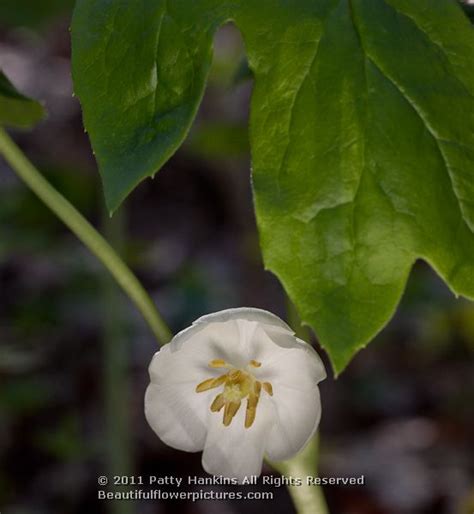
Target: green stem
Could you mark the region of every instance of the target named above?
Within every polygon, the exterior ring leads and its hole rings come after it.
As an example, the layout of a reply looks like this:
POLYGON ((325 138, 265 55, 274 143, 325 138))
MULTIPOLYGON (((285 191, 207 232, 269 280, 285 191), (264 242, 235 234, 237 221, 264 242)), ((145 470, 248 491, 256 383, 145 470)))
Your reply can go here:
POLYGON ((0 127, 0 152, 18 175, 31 189, 72 231, 85 245, 104 265, 140 311, 158 340, 163 345, 171 339, 171 332, 159 314, 152 300, 136 277, 117 254, 111 246, 97 231, 77 210, 71 203, 55 190, 26 157, 9 136, 4 129, 0 127))
POLYGON ((287 461, 275 463, 270 463, 277 471, 289 477, 298 478, 301 480, 301 485, 291 485, 287 486, 290 495, 292 499, 298 514, 329 514, 329 512, 321 487, 316 485, 308 485, 307 478, 316 476, 319 451, 319 438, 317 433, 311 440, 303 451, 294 458, 287 461))
MULTIPOLYGON (((111 276, 105 274, 102 281, 103 297, 103 324, 104 328, 103 343, 103 349, 105 416, 105 434, 103 447, 105 451, 106 475, 110 477, 117 476, 133 476, 133 450, 131 432, 131 404, 129 366, 129 339, 128 334, 130 327, 125 314, 124 304, 122 295, 118 294, 118 286, 111 276)), ((123 254, 125 239, 124 209, 120 210, 112 219, 107 215, 104 208, 102 228, 108 240, 112 242, 119 254, 123 254)), ((108 513, 113 514, 133 514, 134 508, 132 502, 122 501, 113 501, 108 503, 108 513)), ((118 492, 118 488, 111 485, 111 491, 118 492)))
MULTIPOLYGON (((326 504, 322 489, 319 485, 309 485, 307 482, 307 477, 315 477, 318 471, 319 451, 319 436, 316 434, 301 453, 287 461, 269 464, 281 473, 288 476, 300 478, 302 485, 295 486, 289 485, 288 489, 298 514, 330 514, 326 504)), ((293 303, 288 297, 287 302, 287 315, 289 324, 293 329, 297 337, 307 341, 309 337, 309 330, 302 326, 300 318, 293 303)))

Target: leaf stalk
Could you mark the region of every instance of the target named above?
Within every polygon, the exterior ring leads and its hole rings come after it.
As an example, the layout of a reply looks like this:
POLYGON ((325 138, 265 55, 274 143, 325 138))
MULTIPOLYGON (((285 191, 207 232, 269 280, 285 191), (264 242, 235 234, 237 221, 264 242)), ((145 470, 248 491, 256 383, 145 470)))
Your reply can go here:
POLYGON ((172 333, 160 315, 153 301, 137 278, 102 235, 93 227, 71 203, 50 184, 32 164, 4 129, 0 126, 0 153, 19 177, 40 199, 83 243, 104 265, 141 313, 160 344, 165 344, 171 339, 172 333))

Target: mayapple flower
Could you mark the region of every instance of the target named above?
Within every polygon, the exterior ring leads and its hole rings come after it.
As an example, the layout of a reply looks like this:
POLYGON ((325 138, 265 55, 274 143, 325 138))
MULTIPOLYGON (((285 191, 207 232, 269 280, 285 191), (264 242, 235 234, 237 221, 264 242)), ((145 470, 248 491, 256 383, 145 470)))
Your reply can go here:
POLYGON ((192 326, 178 334, 154 356, 149 369, 151 382, 145 395, 145 413, 149 424, 163 442, 174 448, 190 452, 203 451, 202 462, 204 469, 209 473, 237 479, 240 483, 250 475, 260 475, 264 456, 274 461, 289 459, 303 449, 316 430, 320 420, 321 408, 318 384, 326 375, 322 362, 316 352, 307 344, 296 337, 288 325, 271 313, 254 308, 237 308, 214 313, 198 319, 192 326))

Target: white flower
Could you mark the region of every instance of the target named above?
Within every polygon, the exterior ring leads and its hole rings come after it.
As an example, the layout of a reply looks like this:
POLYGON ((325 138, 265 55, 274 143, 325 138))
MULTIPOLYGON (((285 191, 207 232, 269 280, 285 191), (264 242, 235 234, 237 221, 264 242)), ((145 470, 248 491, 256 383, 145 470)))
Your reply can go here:
POLYGON ((250 308, 240 308, 227 310, 205 316, 197 320, 192 326, 178 334, 154 356, 149 369, 151 381, 145 396, 145 414, 150 425, 163 442, 174 448, 191 452, 203 451, 202 462, 204 469, 211 474, 237 478, 240 482, 247 476, 260 474, 264 455, 275 461, 288 459, 303 449, 317 428, 321 412, 318 384, 326 375, 322 362, 316 352, 307 344, 296 338, 292 330, 279 318, 266 311, 250 308))

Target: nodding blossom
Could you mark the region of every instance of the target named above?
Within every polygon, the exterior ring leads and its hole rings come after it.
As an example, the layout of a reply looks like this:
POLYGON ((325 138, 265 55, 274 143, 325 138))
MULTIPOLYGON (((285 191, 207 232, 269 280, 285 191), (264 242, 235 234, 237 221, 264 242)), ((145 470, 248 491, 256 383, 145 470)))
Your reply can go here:
POLYGON ((320 420, 321 408, 318 384, 326 375, 322 362, 313 348, 296 337, 288 325, 276 316, 266 311, 252 308, 240 308, 226 310, 201 317, 156 353, 149 368, 151 381, 145 395, 145 414, 149 424, 163 442, 174 448, 190 452, 203 451, 202 464, 208 473, 237 479, 241 483, 247 476, 260 475, 264 456, 274 461, 289 459, 303 449, 316 430, 320 420))

